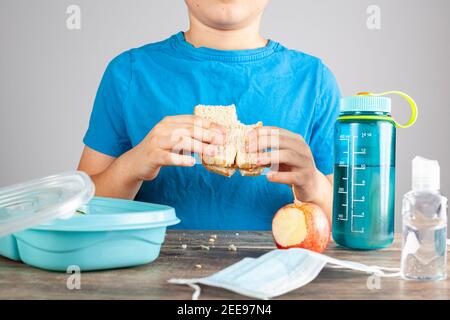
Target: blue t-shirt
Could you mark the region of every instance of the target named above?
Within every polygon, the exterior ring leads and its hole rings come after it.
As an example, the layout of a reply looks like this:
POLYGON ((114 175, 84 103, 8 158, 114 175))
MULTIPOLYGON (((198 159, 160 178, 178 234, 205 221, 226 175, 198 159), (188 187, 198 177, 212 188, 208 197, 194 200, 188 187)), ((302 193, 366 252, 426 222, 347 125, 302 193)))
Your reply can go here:
MULTIPOLYGON (((300 134, 310 146, 318 169, 325 175, 333 174, 333 127, 339 111, 340 92, 334 76, 319 59, 300 52, 288 49, 273 40, 260 49, 224 51, 207 48, 196 48, 185 41, 184 36, 181 32, 165 40, 127 51, 118 56, 108 65, 97 93, 88 129, 84 139, 85 145, 106 155, 118 157, 138 144, 159 121, 169 115, 192 114, 196 105, 237 105, 238 118, 244 123, 251 124, 261 121, 268 126, 277 126, 300 134)), ((181 223, 174 227, 181 229, 238 230, 270 230, 273 216, 279 208, 293 201, 293 196, 289 186, 269 182, 265 176, 253 177, 243 177, 238 173, 229 178, 209 172, 200 163, 192 167, 163 167, 155 180, 144 182, 135 200, 164 204, 174 207, 181 223)))

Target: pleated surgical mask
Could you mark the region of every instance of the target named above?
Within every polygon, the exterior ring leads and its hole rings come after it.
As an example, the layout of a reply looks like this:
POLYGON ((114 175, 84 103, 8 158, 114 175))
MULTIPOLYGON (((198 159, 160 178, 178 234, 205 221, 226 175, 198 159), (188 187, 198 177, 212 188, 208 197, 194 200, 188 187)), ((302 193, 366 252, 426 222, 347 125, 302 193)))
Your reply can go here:
POLYGON ((168 283, 189 285, 194 289, 193 300, 198 299, 201 291, 199 285, 200 284, 226 289, 237 293, 246 296, 259 299, 268 299, 282 295, 308 284, 316 278, 328 262, 333 268, 345 268, 377 275, 381 277, 399 276, 398 272, 386 274, 383 270, 398 271, 397 269, 391 268, 382 268, 375 266, 368 266, 357 262, 341 260, 307 250, 303 249, 290 249, 288 250, 274 250, 269 252, 258 258, 246 258, 210 276, 204 278, 188 279, 170 279, 168 283))

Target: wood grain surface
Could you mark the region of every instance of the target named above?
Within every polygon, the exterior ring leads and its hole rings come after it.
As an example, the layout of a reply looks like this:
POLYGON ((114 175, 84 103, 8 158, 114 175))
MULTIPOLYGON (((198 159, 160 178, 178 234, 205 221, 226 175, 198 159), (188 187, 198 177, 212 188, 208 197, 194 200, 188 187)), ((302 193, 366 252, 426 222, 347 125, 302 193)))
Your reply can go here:
MULTIPOLYGON (((246 257, 257 257, 275 248, 269 232, 178 231, 168 231, 165 243, 161 249, 160 258, 148 265, 124 269, 81 273, 81 290, 68 290, 66 284, 69 274, 44 271, 4 258, 0 256, 0 299, 191 299, 192 289, 186 286, 167 284, 169 278, 190 278, 207 276, 224 268, 246 257), (213 245, 209 241, 212 234, 218 236, 213 245), (237 251, 229 251, 230 244, 236 245, 237 251), (208 250, 201 246, 210 246, 208 250)), ((450 280, 435 282, 415 282, 405 281, 398 278, 380 278, 379 288, 369 289, 367 284, 369 275, 358 272, 325 268, 315 280, 306 286, 280 297, 279 299, 402 299, 450 299, 450 280)), ((387 249, 376 251, 352 251, 341 248, 332 243, 325 253, 336 258, 356 261, 367 264, 388 267, 398 267, 400 263, 400 240, 397 236, 394 245, 387 249)), ((246 298, 225 290, 203 286, 201 299, 244 299, 246 298)))

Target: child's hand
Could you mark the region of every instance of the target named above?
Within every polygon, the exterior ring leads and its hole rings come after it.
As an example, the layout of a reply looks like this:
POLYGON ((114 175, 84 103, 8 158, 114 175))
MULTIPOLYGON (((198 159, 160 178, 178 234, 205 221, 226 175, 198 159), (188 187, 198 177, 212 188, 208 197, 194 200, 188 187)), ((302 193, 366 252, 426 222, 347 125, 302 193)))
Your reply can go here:
MULTIPOLYGON (((258 153, 257 164, 263 166, 270 166, 271 171, 267 175, 267 179, 272 182, 281 183, 294 186, 294 191, 297 198, 302 201, 316 203, 321 203, 321 190, 325 177, 320 173, 316 167, 312 153, 308 145, 300 135, 287 130, 275 127, 258 127, 251 131, 248 137, 247 152, 252 153, 258 153)), ((329 184, 328 179, 324 181, 329 184)))
POLYGON ((142 142, 129 152, 128 161, 133 163, 128 163, 127 167, 132 169, 133 178, 140 180, 152 180, 156 178, 162 166, 191 166, 195 165, 195 158, 191 156, 191 153, 197 153, 203 155, 214 156, 217 151, 217 145, 225 143, 225 129, 222 127, 207 120, 191 115, 167 116, 155 126, 143 140, 142 142))

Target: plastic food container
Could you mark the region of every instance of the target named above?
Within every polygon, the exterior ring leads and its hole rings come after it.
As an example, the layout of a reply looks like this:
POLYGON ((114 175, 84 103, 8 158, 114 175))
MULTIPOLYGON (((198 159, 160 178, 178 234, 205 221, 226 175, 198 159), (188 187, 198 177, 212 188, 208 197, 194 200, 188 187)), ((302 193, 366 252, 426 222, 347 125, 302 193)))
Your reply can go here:
POLYGON ((49 177, 10 187, 0 189, 0 255, 46 270, 66 271, 69 266, 77 266, 83 271, 129 267, 150 263, 158 257, 165 236, 166 228, 179 222, 173 208, 161 205, 117 199, 93 197, 94 185, 88 176, 81 172, 73 172, 49 177))

